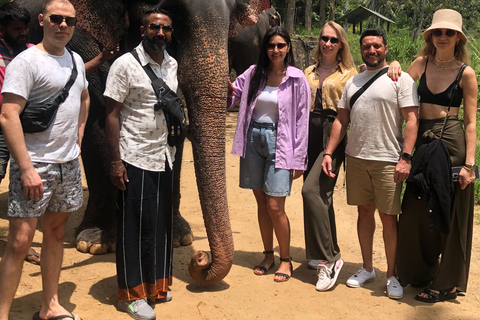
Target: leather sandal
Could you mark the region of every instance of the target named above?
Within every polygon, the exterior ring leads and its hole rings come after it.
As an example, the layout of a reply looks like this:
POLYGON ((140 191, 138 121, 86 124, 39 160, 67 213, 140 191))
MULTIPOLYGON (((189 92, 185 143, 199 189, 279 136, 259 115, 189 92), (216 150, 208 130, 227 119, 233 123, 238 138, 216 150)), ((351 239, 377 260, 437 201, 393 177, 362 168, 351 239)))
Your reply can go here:
MULTIPOLYGON (((268 270, 275 266, 275 261, 273 261, 271 265, 270 265, 268 269, 265 267, 260 265, 254 266, 253 270, 255 275, 263 275, 267 274, 268 270), (262 272, 263 273, 255 273, 255 270, 258 270, 262 272)), ((264 255, 269 254, 274 254, 274 252, 273 250, 269 250, 267 251, 263 251, 263 253, 264 255)))
POLYGON ((424 291, 416 295, 415 298, 416 300, 428 303, 434 303, 449 300, 456 299, 457 297, 457 291, 451 292, 453 288, 445 290, 439 290, 439 293, 435 292, 428 288, 425 288, 424 291), (427 297, 425 298, 419 294, 423 293, 427 295, 427 297))
POLYGON ((290 266, 290 275, 283 273, 277 272, 276 271, 275 276, 282 276, 286 279, 280 280, 278 280, 274 279, 275 282, 284 282, 288 281, 293 273, 293 266, 291 262, 291 257, 287 258, 280 258, 280 261, 283 262, 289 262, 290 266))

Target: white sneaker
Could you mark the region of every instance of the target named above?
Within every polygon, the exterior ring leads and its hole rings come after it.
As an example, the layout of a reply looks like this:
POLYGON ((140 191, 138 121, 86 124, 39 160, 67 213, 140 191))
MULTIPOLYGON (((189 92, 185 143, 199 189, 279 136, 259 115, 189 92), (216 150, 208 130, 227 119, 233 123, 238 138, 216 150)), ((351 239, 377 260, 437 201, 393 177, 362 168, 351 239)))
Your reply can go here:
POLYGON ((133 318, 139 320, 152 320, 156 319, 156 315, 154 311, 150 305, 149 305, 145 299, 137 299, 139 300, 127 301, 117 301, 117 308, 121 311, 125 312, 133 318))
POLYGON ((317 270, 319 264, 319 260, 313 260, 315 259, 311 260, 308 262, 308 266, 312 269, 317 270))
POLYGON ((353 275, 347 280, 346 285, 350 287, 359 287, 363 286, 366 282, 372 281, 375 277, 375 272, 374 267, 372 271, 373 272, 371 272, 366 271, 363 267, 360 269, 353 275))
POLYGON ((316 291, 326 291, 333 287, 335 284, 341 269, 344 263, 342 259, 339 259, 333 262, 325 264, 319 263, 317 271, 318 271, 318 280, 316 284, 316 291))
POLYGON ((394 276, 393 276, 387 279, 387 294, 389 298, 394 299, 401 299, 403 296, 403 288, 396 277, 394 276))

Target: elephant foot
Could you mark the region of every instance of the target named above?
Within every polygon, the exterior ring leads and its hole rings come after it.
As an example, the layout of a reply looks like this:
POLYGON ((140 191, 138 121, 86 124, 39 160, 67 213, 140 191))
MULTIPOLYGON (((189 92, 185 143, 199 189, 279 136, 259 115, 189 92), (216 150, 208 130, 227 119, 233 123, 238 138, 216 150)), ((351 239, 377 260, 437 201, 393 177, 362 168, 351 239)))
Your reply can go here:
POLYGON ((104 254, 110 252, 115 252, 116 246, 115 232, 107 231, 101 229, 97 227, 92 227, 94 228, 85 229, 79 232, 76 238, 76 246, 77 250, 83 253, 89 253, 93 255, 99 255, 104 254))
POLYGON ((194 239, 193 234, 190 227, 188 222, 181 216, 180 212, 178 212, 174 214, 173 223, 173 247, 176 248, 182 246, 186 246, 191 245, 194 239))

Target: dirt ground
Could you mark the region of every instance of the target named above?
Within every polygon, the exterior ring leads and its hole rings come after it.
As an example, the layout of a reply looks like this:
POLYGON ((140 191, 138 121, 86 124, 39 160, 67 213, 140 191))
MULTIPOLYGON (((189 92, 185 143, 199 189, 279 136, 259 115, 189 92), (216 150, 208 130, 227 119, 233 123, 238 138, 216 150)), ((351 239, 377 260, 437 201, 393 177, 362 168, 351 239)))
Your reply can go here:
MULTIPOLYGON (((302 179, 294 180, 292 194, 287 200, 286 209, 292 227, 291 248, 294 269, 293 276, 287 283, 274 283, 272 272, 264 276, 255 276, 252 271, 253 265, 261 261, 263 249, 257 224, 255 200, 251 191, 238 188, 238 157, 229 155, 236 121, 236 112, 227 115, 227 135, 226 158, 228 199, 235 246, 235 255, 232 269, 226 278, 218 284, 210 286, 202 286, 194 282, 188 275, 187 267, 192 251, 200 249, 209 251, 194 176, 193 160, 190 143, 186 142, 183 163, 181 212, 190 223, 195 236, 193 246, 174 249, 173 284, 171 291, 174 299, 168 303, 155 305, 157 319, 316 319, 440 319, 480 319, 480 245, 478 239, 480 225, 476 223, 474 229, 474 241, 468 292, 455 301, 429 305, 412 299, 419 289, 408 287, 404 288, 405 296, 400 300, 391 300, 385 295, 386 265, 381 232, 382 228, 378 218, 374 246, 374 265, 377 270, 377 278, 363 287, 354 289, 346 287, 345 282, 361 265, 361 255, 356 233, 356 209, 346 204, 345 193, 341 176, 334 196, 339 243, 345 264, 340 274, 336 285, 331 291, 322 293, 315 291, 316 271, 309 269, 305 257, 301 190, 302 179)), ((65 254, 59 289, 61 304, 86 320, 131 319, 127 314, 115 310, 116 285, 115 254, 92 256, 77 252, 74 245, 74 233, 82 218, 83 209, 72 214, 68 224, 65 242, 65 254)), ((32 319, 33 313, 39 310, 41 302, 41 279, 39 266, 25 263, 21 282, 11 309, 10 320, 32 319)), ((0 187, 0 254, 3 255, 8 228, 6 217, 7 185, 5 180, 0 187)), ((40 228, 36 233, 32 246, 40 252, 42 234, 40 228)), ((88 197, 87 186, 84 182, 84 197, 88 197)), ((277 245, 275 263, 279 265, 277 245)))

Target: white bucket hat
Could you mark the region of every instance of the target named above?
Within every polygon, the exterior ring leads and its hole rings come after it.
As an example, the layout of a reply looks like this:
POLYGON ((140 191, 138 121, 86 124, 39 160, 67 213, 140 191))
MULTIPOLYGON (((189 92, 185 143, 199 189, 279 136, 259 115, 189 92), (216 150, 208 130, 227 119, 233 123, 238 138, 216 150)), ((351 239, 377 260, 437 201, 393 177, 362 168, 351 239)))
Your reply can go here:
POLYGON ((448 9, 442 9, 437 11, 433 14, 432 25, 424 31, 423 36, 424 40, 427 41, 430 35, 431 30, 438 29, 449 29, 457 31, 460 36, 466 44, 467 40, 465 35, 462 30, 462 17, 460 13, 454 10, 448 9))

